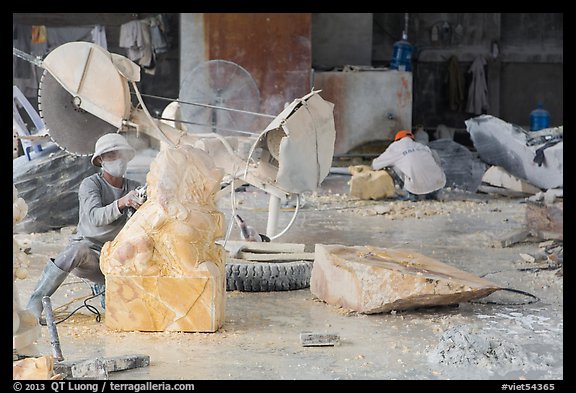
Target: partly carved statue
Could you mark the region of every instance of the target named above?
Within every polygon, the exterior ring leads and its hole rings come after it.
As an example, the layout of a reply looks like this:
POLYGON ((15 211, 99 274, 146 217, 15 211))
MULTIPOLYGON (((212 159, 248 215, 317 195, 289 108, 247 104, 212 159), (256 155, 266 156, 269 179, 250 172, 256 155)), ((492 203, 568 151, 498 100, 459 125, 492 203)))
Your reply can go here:
POLYGON ((223 174, 206 152, 187 145, 162 148, 151 164, 147 179, 147 200, 130 219, 114 240, 105 244, 101 252, 100 266, 106 277, 106 310, 105 323, 110 328, 120 330, 213 332, 219 329, 223 323, 225 300, 225 250, 214 242, 224 235, 224 216, 216 206, 216 194, 219 190, 223 174))

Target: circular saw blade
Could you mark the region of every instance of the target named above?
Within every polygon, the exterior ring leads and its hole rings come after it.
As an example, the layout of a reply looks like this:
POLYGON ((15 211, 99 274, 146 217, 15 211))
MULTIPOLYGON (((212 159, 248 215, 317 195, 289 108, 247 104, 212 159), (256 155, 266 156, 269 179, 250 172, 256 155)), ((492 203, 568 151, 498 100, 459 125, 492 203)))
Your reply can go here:
POLYGON ((104 134, 118 131, 116 127, 84 110, 76 107, 73 101, 74 97, 46 70, 44 70, 40 81, 38 93, 38 101, 39 113, 47 128, 50 139, 62 149, 74 155, 85 156, 93 154, 96 141, 104 134))

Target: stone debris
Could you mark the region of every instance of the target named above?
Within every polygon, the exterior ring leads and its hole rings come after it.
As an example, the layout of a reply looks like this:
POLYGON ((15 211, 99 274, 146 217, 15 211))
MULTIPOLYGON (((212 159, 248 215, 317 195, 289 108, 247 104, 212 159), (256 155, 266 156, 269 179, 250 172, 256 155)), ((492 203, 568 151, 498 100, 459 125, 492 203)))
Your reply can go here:
POLYGON ((468 367, 472 366, 498 370, 503 368, 510 369, 510 367, 519 368, 523 368, 532 364, 528 356, 521 347, 514 345, 505 337, 493 335, 489 335, 485 332, 474 329, 466 325, 460 325, 447 329, 441 336, 438 345, 429 352, 428 358, 431 363, 460 367, 468 367))
MULTIPOLYGON (((519 269, 526 270, 547 270, 562 269, 563 267, 563 247, 562 242, 558 241, 550 240, 545 242, 541 242, 537 251, 532 254, 520 253, 522 261, 519 269)), ((558 275, 562 275, 563 271, 559 270, 558 275)))
POLYGON ((563 188, 552 188, 543 192, 541 191, 527 198, 527 201, 534 202, 543 202, 548 205, 555 203, 559 199, 563 199, 563 188))
POLYGON ((52 356, 48 355, 34 358, 33 357, 27 358, 13 362, 13 380, 62 380, 63 376, 54 372, 54 361, 52 356))

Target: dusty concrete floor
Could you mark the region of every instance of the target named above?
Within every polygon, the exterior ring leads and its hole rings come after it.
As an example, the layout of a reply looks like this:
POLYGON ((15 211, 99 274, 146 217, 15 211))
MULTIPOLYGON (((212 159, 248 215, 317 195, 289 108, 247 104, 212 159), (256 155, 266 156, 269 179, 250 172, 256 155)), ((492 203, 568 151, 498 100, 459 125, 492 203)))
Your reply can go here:
MULTIPOLYGON (((538 297, 540 301, 527 304, 534 299, 518 294, 499 291, 481 300, 460 305, 381 314, 363 315, 326 304, 314 298, 309 289, 280 292, 227 292, 225 325, 216 333, 154 333, 110 331, 84 308, 58 326, 62 352, 67 360, 140 353, 150 355, 151 365, 145 368, 111 373, 109 379, 140 380, 359 380, 559 380, 563 379, 563 277, 555 270, 518 270, 526 265, 519 253, 536 254, 539 242, 526 242, 505 248, 494 248, 490 245, 503 234, 522 228, 525 223, 525 206, 520 199, 446 192, 444 202, 354 201, 347 194, 349 176, 329 175, 319 192, 304 194, 305 202, 289 232, 276 241, 303 243, 312 251, 315 243, 371 246, 410 249, 490 280, 500 285, 528 292, 538 297), (302 347, 298 335, 304 331, 334 333, 340 336, 340 345, 332 347, 302 347), (378 206, 389 213, 375 214, 378 206)), ((16 281, 22 304, 26 302, 48 257, 55 255, 65 243, 73 227, 54 232, 16 235, 17 239, 31 248, 30 278, 16 281)), ((236 195, 238 212, 262 232, 266 229, 267 196, 251 187, 236 195)), ((89 286, 71 275, 52 298, 54 308, 90 294, 89 286)), ((47 330, 44 326, 36 347, 39 354, 52 354, 47 330)), ((293 214, 288 207, 280 213, 279 229, 283 229, 293 214)), ((56 309, 58 319, 82 303, 77 300, 63 309, 56 309)), ((231 200, 224 198, 220 203, 222 211, 229 217, 231 200)), ((97 300, 89 303, 101 310, 97 300)), ((231 239, 239 237, 234 229, 231 239)))

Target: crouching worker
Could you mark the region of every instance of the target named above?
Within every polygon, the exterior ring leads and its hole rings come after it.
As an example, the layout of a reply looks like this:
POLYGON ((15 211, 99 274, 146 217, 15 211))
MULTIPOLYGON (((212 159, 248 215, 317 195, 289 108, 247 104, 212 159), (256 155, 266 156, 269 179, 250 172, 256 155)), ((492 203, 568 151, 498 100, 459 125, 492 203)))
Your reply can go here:
POLYGON ((372 169, 379 170, 384 168, 389 169, 390 173, 399 187, 405 190, 407 194, 403 199, 408 199, 414 201, 422 199, 437 199, 438 193, 446 184, 446 177, 441 165, 440 159, 437 153, 424 144, 415 141, 414 135, 409 131, 403 130, 396 133, 394 140, 382 154, 373 160, 372 165, 372 169))
POLYGON ((97 140, 91 161, 92 165, 103 168, 100 172, 91 175, 82 181, 78 189, 79 207, 79 220, 76 232, 70 239, 66 248, 54 258, 48 261, 26 307, 39 319, 43 311, 42 298, 53 294, 71 272, 79 278, 90 280, 93 295, 102 293, 101 304, 105 309, 104 293, 105 279, 99 265, 100 252, 105 242, 113 240, 126 223, 128 208, 138 209, 137 195, 135 190, 140 184, 136 181, 124 178, 128 162, 135 156, 135 152, 123 135, 116 133, 104 134, 97 140))

